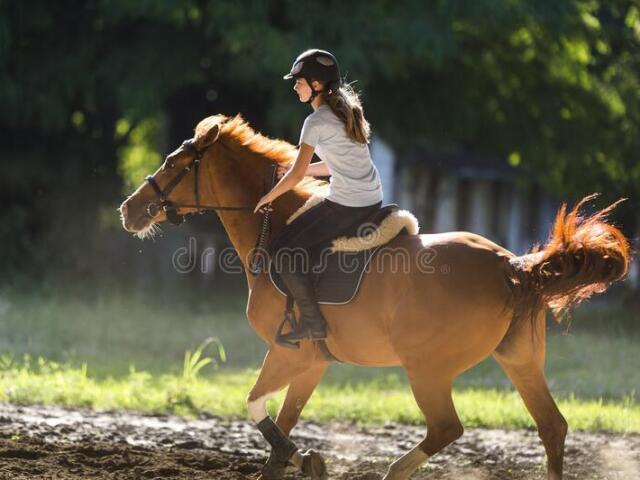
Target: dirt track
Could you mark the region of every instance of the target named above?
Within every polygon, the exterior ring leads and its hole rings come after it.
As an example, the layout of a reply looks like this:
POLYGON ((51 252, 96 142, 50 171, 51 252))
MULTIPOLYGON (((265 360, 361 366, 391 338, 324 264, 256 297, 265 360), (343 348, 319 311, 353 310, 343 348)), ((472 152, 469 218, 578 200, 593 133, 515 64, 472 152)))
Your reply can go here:
MULTIPOLYGON (((208 417, 190 421, 170 416, 149 416, 120 411, 96 412, 90 410, 35 406, 24 407, 0 404, 0 480, 43 479, 211 479, 230 480, 255 479, 266 454, 265 444, 253 426, 247 421, 208 417)), ((543 449, 534 432, 473 429, 466 431, 463 438, 432 459, 430 465, 412 477, 416 479, 543 479, 543 449)), ((408 450, 423 436, 424 428, 393 425, 376 428, 362 428, 349 424, 302 422, 294 431, 294 439, 301 449, 314 448, 325 454, 331 479, 373 480, 382 478, 390 460, 408 450)), ((566 479, 640 479, 640 436, 570 433, 566 451, 566 479)), ((291 473, 287 479, 304 478, 291 473)))

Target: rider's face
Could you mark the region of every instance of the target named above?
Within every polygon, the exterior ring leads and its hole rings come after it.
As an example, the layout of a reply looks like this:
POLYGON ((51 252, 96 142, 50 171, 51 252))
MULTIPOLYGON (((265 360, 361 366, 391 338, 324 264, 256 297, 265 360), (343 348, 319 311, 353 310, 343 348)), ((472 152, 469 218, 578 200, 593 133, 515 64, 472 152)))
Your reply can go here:
MULTIPOLYGON (((309 101, 308 100, 311 95, 311 89, 305 78, 297 78, 293 88, 298 95, 300 101, 303 102, 309 101)), ((320 83, 314 80, 312 83, 317 91, 320 87, 320 83)))

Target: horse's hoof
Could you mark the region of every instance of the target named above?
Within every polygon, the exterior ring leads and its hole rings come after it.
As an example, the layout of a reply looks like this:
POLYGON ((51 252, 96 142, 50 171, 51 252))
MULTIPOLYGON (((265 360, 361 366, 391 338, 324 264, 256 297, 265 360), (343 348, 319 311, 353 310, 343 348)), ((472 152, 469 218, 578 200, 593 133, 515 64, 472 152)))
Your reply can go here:
POLYGON ((317 452, 311 449, 302 454, 303 460, 301 470, 303 474, 310 477, 315 480, 324 480, 328 478, 325 462, 322 456, 317 452))
POLYGON ((269 462, 263 466, 261 470, 261 474, 258 478, 258 480, 279 480, 284 478, 285 470, 285 464, 275 464, 269 462))
POLYGON ((284 478, 284 469, 281 471, 276 472, 272 471, 268 471, 266 472, 263 470, 261 475, 258 478, 258 480, 280 480, 284 478))

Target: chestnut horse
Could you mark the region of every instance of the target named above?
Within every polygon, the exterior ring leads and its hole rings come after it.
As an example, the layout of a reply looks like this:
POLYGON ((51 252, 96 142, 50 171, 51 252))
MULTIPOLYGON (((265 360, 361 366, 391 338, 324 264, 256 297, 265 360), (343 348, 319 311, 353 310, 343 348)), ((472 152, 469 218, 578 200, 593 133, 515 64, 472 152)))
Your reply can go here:
MULTIPOLYGON (((464 433, 452 400, 452 383, 458 375, 493 354, 521 395, 538 428, 547 455, 549 479, 562 479, 564 443, 568 427, 548 389, 544 373, 546 308, 550 307, 556 316, 596 292, 601 292, 628 272, 629 248, 626 237, 605 218, 618 202, 594 214, 581 216, 579 210, 589 195, 568 212, 564 204, 558 212, 547 243, 520 257, 480 235, 464 232, 396 236, 386 247, 416 258, 428 248, 435 256, 431 275, 411 264, 408 269, 393 268, 391 255, 364 276, 356 300, 344 305, 320 305, 329 327, 328 348, 339 360, 361 366, 402 366, 406 371, 414 397, 426 420, 426 435, 418 445, 390 465, 385 480, 408 479, 417 468, 464 433)), ((268 184, 270 167, 296 160, 296 147, 258 134, 240 117, 214 116, 206 118, 197 125, 194 138, 170 154, 151 180, 140 186, 120 207, 124 229, 144 237, 152 234, 156 224, 166 220, 168 215, 196 213, 204 204, 220 206, 218 214, 245 268, 249 291, 247 314, 251 326, 269 346, 261 371, 247 398, 249 414, 273 448, 261 478, 283 478, 285 464, 292 463, 314 479, 326 476, 322 459, 315 451, 301 454, 287 437, 330 363, 315 342, 303 341, 298 351, 277 346, 273 340, 285 308, 285 297, 274 288, 267 273, 250 273, 247 263, 260 229, 262 215, 252 211, 268 184), (266 412, 266 400, 288 386, 286 397, 274 423, 266 412), (167 212, 157 207, 160 199, 169 202, 167 212), (200 163, 200 175, 193 162, 200 163)), ((326 182, 308 178, 273 202, 272 220, 274 234, 311 194, 326 187, 326 182)))

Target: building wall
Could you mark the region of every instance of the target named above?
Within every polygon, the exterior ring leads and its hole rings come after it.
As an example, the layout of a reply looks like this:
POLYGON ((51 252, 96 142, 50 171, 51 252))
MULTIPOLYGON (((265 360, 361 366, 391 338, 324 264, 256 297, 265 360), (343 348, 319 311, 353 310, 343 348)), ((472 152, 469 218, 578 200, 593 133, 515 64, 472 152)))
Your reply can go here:
POLYGON ((390 147, 382 140, 379 137, 373 136, 370 146, 370 153, 375 165, 378 170, 381 179, 383 190, 383 204, 394 203, 395 169, 395 155, 390 147))
POLYGON ((398 169, 395 184, 395 201, 403 208, 410 210, 419 219, 422 233, 439 233, 451 231, 468 231, 482 235, 518 254, 524 253, 537 241, 545 241, 555 214, 554 201, 534 191, 521 191, 517 189, 514 182, 505 179, 475 178, 470 177, 462 178, 450 172, 442 172, 415 165, 407 165, 398 169))

